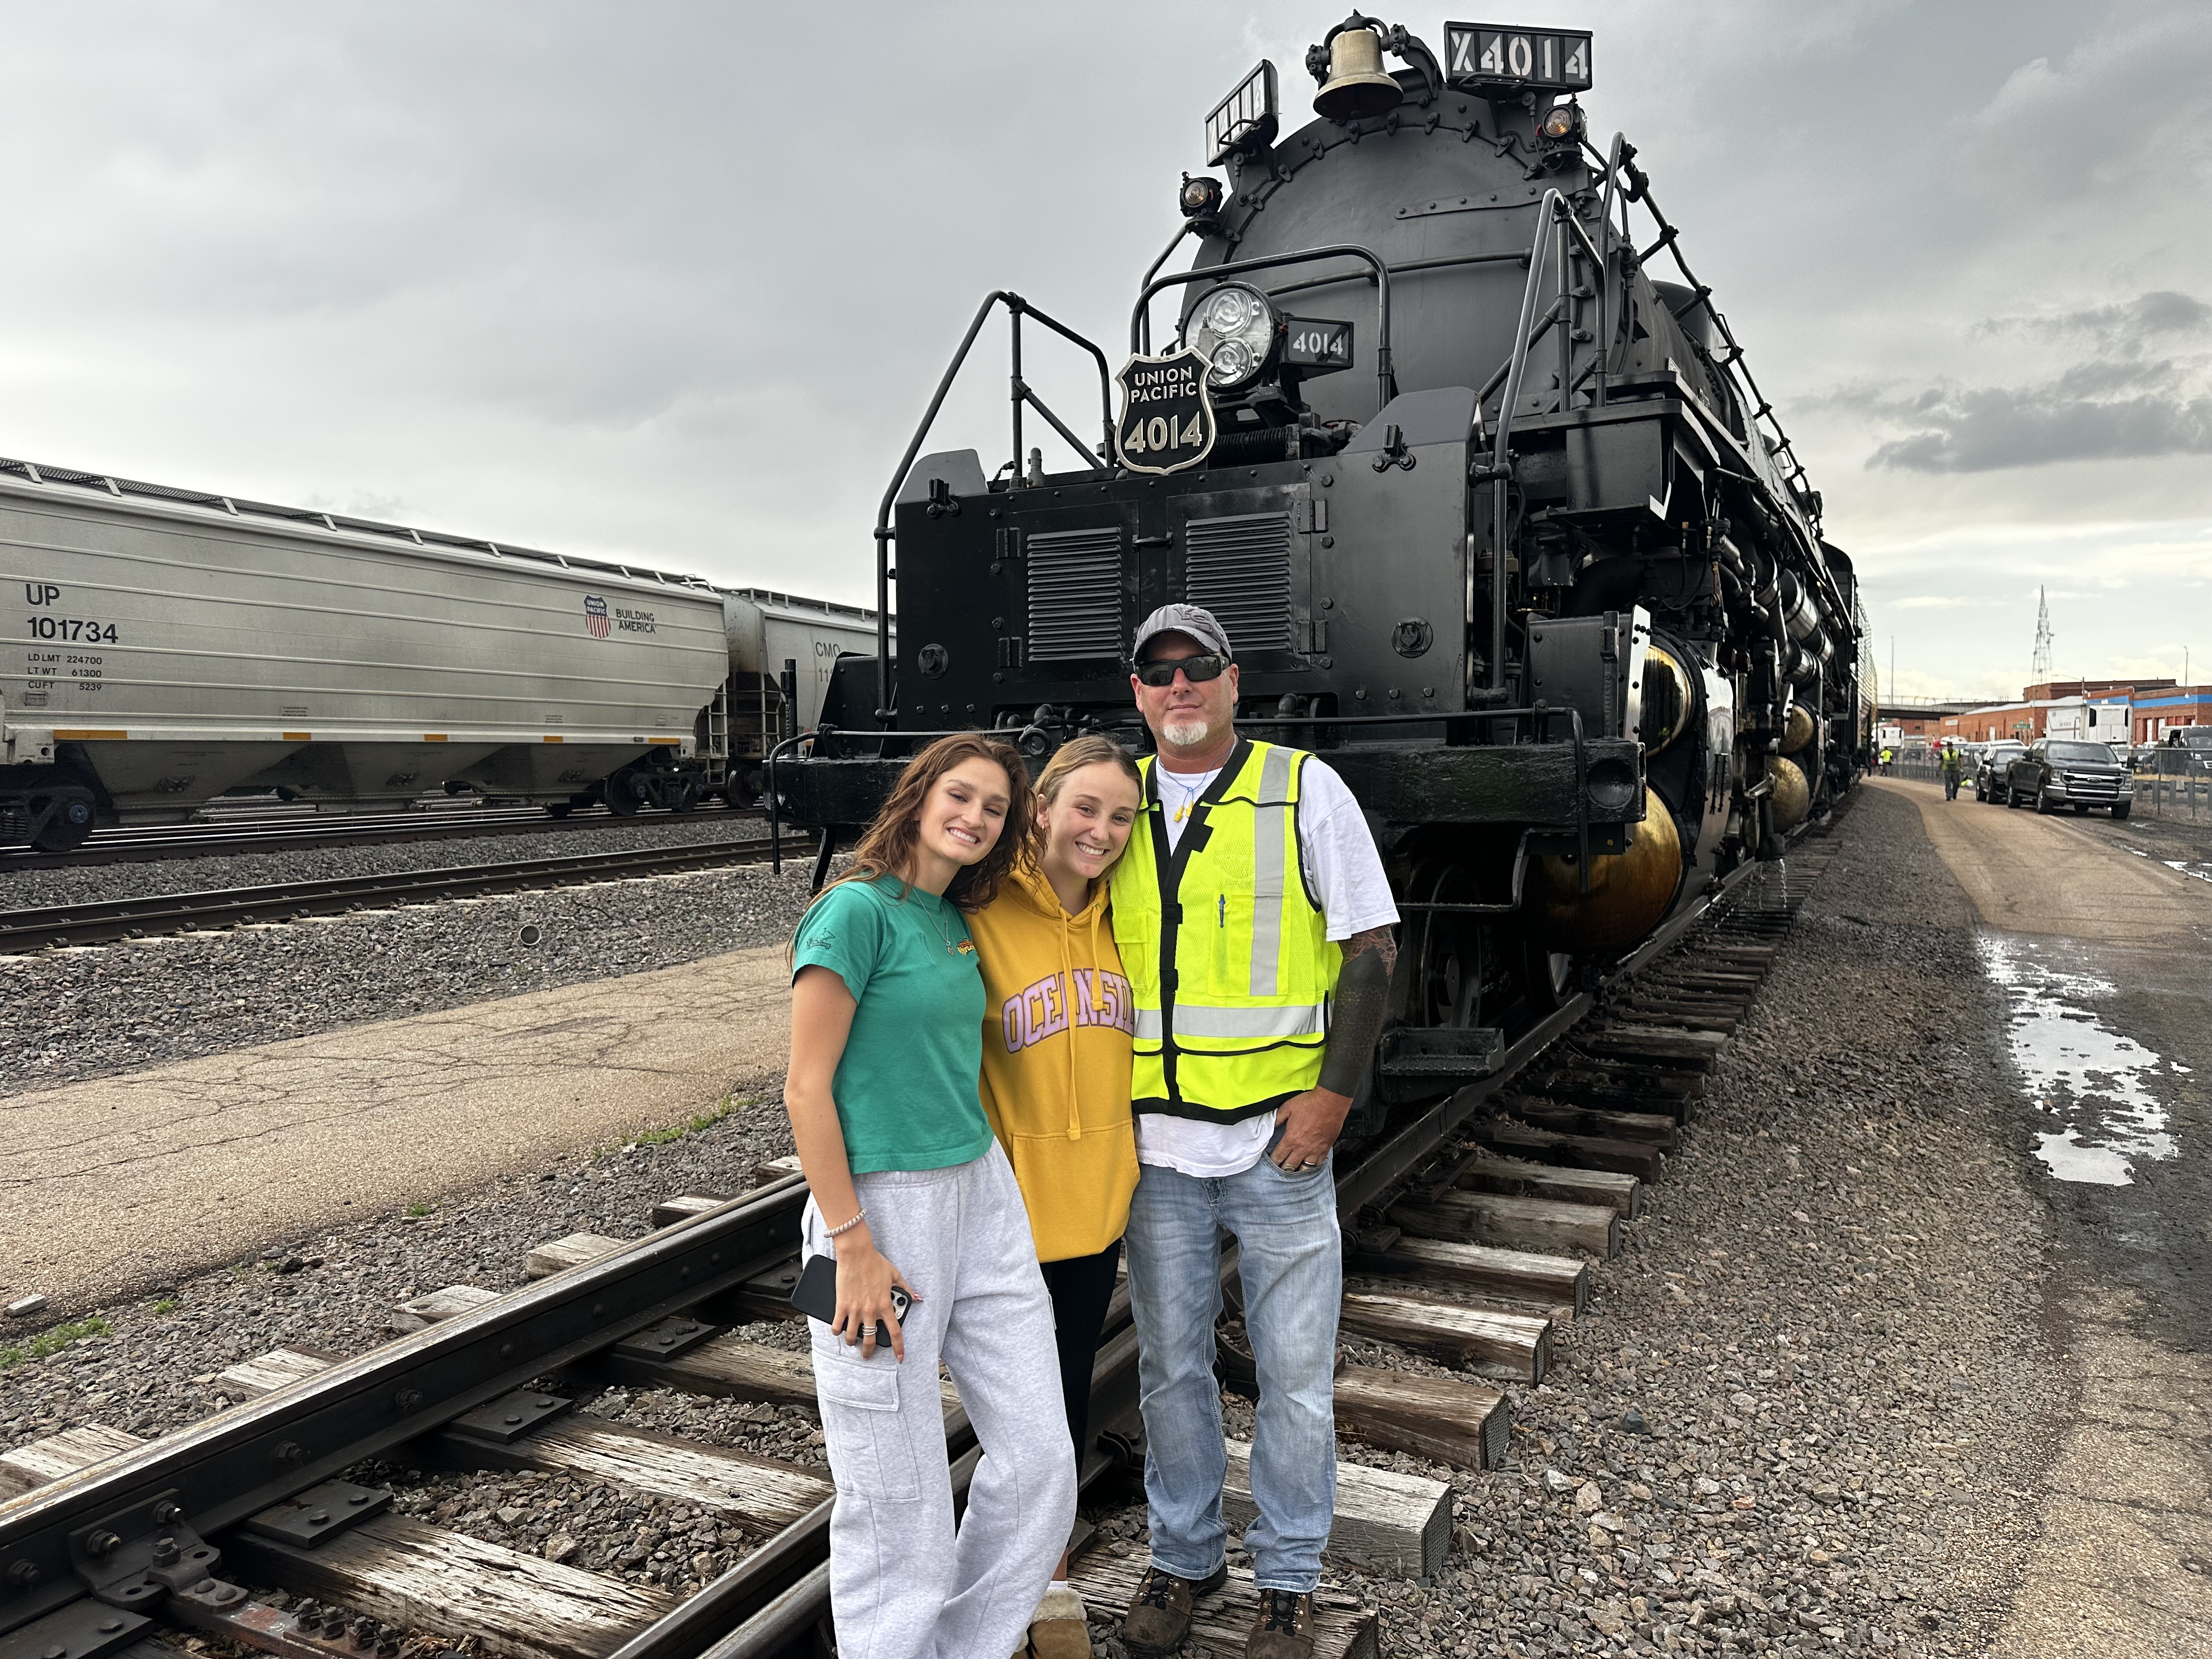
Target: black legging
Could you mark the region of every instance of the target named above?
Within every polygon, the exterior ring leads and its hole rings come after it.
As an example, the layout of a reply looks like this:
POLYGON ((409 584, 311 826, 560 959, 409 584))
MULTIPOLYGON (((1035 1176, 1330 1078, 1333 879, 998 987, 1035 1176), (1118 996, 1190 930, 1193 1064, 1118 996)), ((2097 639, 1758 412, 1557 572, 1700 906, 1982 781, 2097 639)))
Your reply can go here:
POLYGON ((1115 1287, 1121 1242, 1118 1239, 1097 1255, 1044 1262, 1042 1268, 1054 1310, 1064 1402, 1079 1472, 1088 1449, 1091 1382, 1104 1318, 1115 1287))

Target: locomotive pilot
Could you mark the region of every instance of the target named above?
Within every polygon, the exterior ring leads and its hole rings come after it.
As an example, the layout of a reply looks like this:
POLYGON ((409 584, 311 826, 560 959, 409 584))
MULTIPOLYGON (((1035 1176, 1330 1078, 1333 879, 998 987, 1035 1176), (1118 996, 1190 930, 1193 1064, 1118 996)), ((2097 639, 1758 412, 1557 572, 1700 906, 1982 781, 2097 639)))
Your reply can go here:
POLYGON ((1135 633, 1131 685, 1158 752, 1145 761, 1145 806, 1110 881, 1114 931, 1136 1004, 1133 1108, 1139 1176, 1127 1231, 1130 1300, 1138 1330, 1152 1561, 1125 1620, 1124 1643, 1140 1659, 1174 1653, 1188 1632, 1194 1601, 1225 1583, 1225 1452, 1215 1368, 1220 1234, 1234 1236, 1260 1393, 1249 1473, 1258 1518, 1246 1533, 1261 1602, 1247 1659, 1309 1659, 1313 1595, 1333 1518, 1335 1472, 1333 1382, 1342 1268, 1331 1153, 1384 1021, 1397 912, 1363 811, 1340 777, 1313 755, 1240 737, 1233 724, 1239 674, 1224 629, 1207 610, 1178 604, 1155 611, 1135 633))

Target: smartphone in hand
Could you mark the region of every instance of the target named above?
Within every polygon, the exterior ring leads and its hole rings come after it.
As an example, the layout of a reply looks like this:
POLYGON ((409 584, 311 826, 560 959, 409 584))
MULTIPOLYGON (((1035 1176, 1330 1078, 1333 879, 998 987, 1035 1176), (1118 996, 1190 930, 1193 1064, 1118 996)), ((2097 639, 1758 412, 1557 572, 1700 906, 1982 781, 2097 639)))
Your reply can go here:
MULTIPOLYGON (((789 1298, 793 1308, 828 1325, 835 1321, 836 1304, 836 1261, 833 1255, 823 1254, 810 1257, 789 1298)), ((904 1288, 894 1284, 890 1291, 894 1314, 902 1325, 912 1301, 904 1288)), ((878 1347, 888 1349, 891 1344, 889 1325, 878 1320, 875 1334, 878 1347)))

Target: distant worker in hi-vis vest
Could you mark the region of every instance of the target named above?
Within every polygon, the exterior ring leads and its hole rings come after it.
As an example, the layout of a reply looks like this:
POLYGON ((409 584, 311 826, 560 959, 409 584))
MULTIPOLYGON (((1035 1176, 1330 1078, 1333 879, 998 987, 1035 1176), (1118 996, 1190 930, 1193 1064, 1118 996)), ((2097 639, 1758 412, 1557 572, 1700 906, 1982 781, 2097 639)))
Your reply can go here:
POLYGON ((1154 612, 1135 633, 1131 684, 1158 753, 1145 761, 1145 805, 1111 878, 1112 924, 1135 1005, 1133 1108, 1139 1176, 1127 1230, 1129 1290, 1138 1333, 1152 1561, 1124 1624, 1124 1644, 1139 1659, 1175 1652, 1188 1632, 1194 1602, 1225 1583, 1224 1444, 1215 1369, 1220 1235, 1234 1236, 1260 1391, 1249 1479, 1258 1517, 1245 1533, 1261 1600, 1247 1659, 1309 1659, 1313 1595, 1333 1519, 1335 1468, 1332 1382, 1343 1268, 1330 1154, 1383 1024, 1397 912, 1363 811, 1339 775, 1311 754, 1241 738, 1233 726, 1239 676, 1224 628, 1207 610, 1177 604, 1154 612))

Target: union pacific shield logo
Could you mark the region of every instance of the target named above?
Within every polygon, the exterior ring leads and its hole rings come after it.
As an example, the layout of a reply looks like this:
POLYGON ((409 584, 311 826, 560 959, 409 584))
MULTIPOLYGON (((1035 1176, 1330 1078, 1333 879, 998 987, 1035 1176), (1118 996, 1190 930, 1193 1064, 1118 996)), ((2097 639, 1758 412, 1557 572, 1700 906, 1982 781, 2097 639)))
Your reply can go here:
POLYGON ((1195 349, 1187 346, 1164 356, 1133 356, 1115 375, 1123 394, 1122 413, 1116 429, 1116 453, 1121 465, 1134 472, 1164 475, 1196 466, 1206 459, 1217 441, 1218 426, 1206 380, 1209 363, 1195 349))
POLYGON ((606 599, 599 596, 587 596, 584 599, 586 630, 592 637, 604 640, 610 636, 611 625, 606 599))

